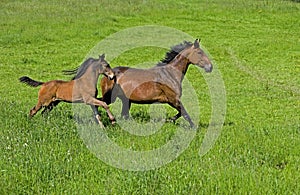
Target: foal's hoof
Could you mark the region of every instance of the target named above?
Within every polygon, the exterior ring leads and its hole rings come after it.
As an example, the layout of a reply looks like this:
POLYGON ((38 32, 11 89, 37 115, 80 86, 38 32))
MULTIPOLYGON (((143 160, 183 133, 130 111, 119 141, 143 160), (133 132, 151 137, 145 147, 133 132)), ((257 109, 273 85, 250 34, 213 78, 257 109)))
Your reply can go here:
POLYGON ((111 119, 111 124, 114 125, 116 124, 116 120, 114 118, 112 121, 111 119))
POLYGON ((101 128, 105 128, 105 127, 101 121, 101 117, 98 115, 95 116, 96 121, 95 119, 96 123, 98 123, 101 128))
POLYGON ((27 116, 28 119, 32 119, 34 115, 30 114, 28 115, 27 116))
POLYGON ((105 128, 105 127, 101 121, 100 123, 98 123, 100 126, 100 128, 105 128))

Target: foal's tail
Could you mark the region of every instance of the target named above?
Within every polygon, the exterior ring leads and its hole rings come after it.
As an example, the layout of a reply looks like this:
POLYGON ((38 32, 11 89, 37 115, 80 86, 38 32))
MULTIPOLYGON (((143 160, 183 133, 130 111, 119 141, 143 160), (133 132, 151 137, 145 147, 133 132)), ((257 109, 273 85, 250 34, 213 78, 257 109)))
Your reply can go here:
POLYGON ((19 80, 21 82, 33 87, 36 87, 45 83, 43 82, 36 81, 26 76, 22 76, 24 77, 20 77, 19 80))

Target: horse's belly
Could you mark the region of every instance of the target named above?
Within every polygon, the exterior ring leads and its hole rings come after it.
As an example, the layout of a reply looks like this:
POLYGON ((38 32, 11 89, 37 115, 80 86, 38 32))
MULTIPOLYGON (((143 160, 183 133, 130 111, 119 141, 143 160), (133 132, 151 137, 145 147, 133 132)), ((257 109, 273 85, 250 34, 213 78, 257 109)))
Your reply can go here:
POLYGON ((135 102, 145 102, 149 103, 156 102, 165 102, 166 98, 165 94, 160 85, 153 82, 144 82, 144 83, 136 85, 132 85, 132 83, 131 82, 131 86, 124 86, 123 89, 124 92, 126 97, 132 101, 135 102))

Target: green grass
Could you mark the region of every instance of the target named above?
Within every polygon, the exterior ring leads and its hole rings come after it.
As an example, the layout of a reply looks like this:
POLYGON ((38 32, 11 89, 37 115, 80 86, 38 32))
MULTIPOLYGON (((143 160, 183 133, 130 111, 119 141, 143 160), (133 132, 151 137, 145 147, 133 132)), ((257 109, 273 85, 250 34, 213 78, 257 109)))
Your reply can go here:
MULTIPOLYGON (((300 190, 300 112, 300 37, 300 4, 295 1, 265 1, 228 0, 182 1, 178 2, 157 0, 158 1, 95 1, 91 0, 77 1, 13 1, 5 0, 0 3, 0 142, 0 194, 7 194, 176 194, 297 194, 300 190), (75 68, 81 63, 86 55, 97 43, 113 33, 135 26, 158 25, 175 28, 195 37, 202 37, 202 43, 209 52, 216 63, 225 83, 227 107, 225 122, 221 133, 212 149, 204 156, 198 155, 211 115, 211 101, 205 79, 197 76, 197 70, 191 66, 186 76, 196 90, 200 104, 201 119, 195 136, 186 150, 170 163, 157 169, 146 171, 130 171, 116 168, 102 161, 89 149, 80 135, 72 105, 62 103, 48 115, 44 117, 38 114, 30 121, 27 117, 29 110, 36 102, 38 89, 27 87, 17 81, 20 76, 27 75, 38 80, 71 79, 62 74, 62 70, 75 68)), ((173 138, 179 125, 165 124, 161 129, 149 136, 135 136, 119 127, 108 126, 103 132, 118 145, 138 151, 143 151, 158 148, 173 138)), ((133 65, 147 61, 157 61, 164 57, 166 50, 158 48, 147 47, 130 50, 111 62, 111 66, 124 65, 133 65)), ((141 105, 133 105, 131 112, 132 116, 141 123, 151 123, 148 111, 149 106, 141 105)), ((171 116, 176 113, 173 109, 166 107, 167 116, 171 116)), ((114 114, 119 116, 117 107, 112 105, 114 114)), ((100 130, 91 123, 91 129, 100 130)), ((107 117, 103 117, 107 124, 107 117)))

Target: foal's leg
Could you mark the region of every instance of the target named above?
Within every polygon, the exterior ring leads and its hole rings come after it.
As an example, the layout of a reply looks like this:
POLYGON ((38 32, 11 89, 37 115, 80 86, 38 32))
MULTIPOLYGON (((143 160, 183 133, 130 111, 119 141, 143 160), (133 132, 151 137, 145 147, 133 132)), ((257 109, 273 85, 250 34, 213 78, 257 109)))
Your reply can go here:
POLYGON ((32 108, 29 113, 29 116, 30 118, 34 116, 42 107, 42 105, 40 101, 38 101, 37 105, 32 108))
POLYGON ((56 106, 61 102, 58 100, 57 100, 51 103, 47 106, 45 107, 41 114, 43 114, 41 115, 47 114, 56 106))
POLYGON ((85 103, 86 102, 88 104, 96 106, 100 106, 104 108, 105 109, 112 124, 116 123, 115 122, 115 119, 111 112, 110 111, 108 105, 104 102, 97 99, 93 97, 92 98, 86 99, 85 103))
POLYGON ((102 128, 104 128, 104 126, 102 122, 101 123, 101 118, 99 113, 98 110, 98 106, 92 105, 91 106, 91 107, 93 111, 95 118, 97 122, 101 127, 102 128))
POLYGON ((48 94, 41 96, 39 92, 39 96, 37 105, 33 107, 30 111, 30 112, 29 116, 32 117, 42 108, 45 107, 46 109, 42 111, 44 112, 43 113, 48 109, 53 109, 49 107, 53 106, 51 105, 53 104, 54 106, 58 104, 60 102, 56 103, 55 101, 56 100, 52 98, 51 95, 48 94))
POLYGON ((184 107, 180 100, 177 100, 176 103, 170 103, 168 104, 175 108, 178 112, 179 113, 170 119, 175 122, 175 120, 176 120, 181 116, 183 116, 185 120, 187 120, 192 128, 193 127, 195 126, 187 112, 184 107))

